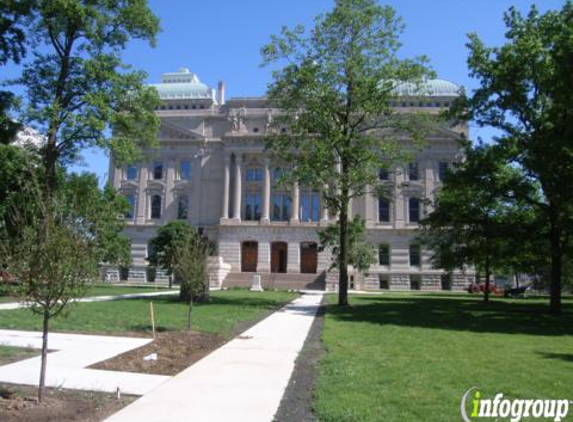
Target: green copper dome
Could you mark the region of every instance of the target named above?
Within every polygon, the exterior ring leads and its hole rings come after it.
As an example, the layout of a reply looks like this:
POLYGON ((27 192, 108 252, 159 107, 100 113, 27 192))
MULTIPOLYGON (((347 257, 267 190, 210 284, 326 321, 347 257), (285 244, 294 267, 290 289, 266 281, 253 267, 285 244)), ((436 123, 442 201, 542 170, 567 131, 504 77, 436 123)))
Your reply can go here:
POLYGON ((440 79, 431 79, 417 84, 410 82, 398 82, 394 88, 394 93, 399 96, 405 96, 414 97, 418 96, 433 97, 458 97, 463 89, 459 86, 446 80, 440 79))
POLYGON ((162 100, 191 99, 214 99, 214 91, 208 86, 200 81, 196 74, 192 73, 186 68, 181 68, 178 72, 166 73, 162 75, 162 82, 158 84, 153 84, 149 85, 156 88, 162 100))

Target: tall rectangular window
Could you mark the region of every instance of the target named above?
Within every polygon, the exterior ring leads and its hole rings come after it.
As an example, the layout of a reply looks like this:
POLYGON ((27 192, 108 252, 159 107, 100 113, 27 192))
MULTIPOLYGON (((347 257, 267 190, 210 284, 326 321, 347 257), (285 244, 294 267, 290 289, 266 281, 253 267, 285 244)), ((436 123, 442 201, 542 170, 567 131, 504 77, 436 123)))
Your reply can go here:
POLYGON ((260 220, 261 216, 261 191, 247 191, 246 195, 245 208, 245 220, 250 221, 255 221, 260 220))
POLYGON ((388 290, 390 287, 390 278, 388 274, 380 274, 378 275, 379 279, 379 289, 384 290, 388 290))
POLYGON ((273 221, 288 221, 290 217, 291 213, 291 203, 290 196, 285 193, 275 193, 272 197, 272 210, 271 217, 273 221))
POLYGON ((379 171, 379 180, 389 180, 389 170, 386 168, 381 168, 379 171))
POLYGON ((379 247, 379 264, 385 266, 389 266, 390 264, 390 249, 388 244, 380 244, 379 247))
POLYGON ((300 197, 300 205, 301 209, 300 216, 300 220, 304 222, 319 222, 319 196, 318 192, 311 190, 304 189, 306 190, 301 190, 300 197))
POLYGON ((388 199, 386 198, 379 198, 378 203, 378 221, 381 222, 389 222, 390 220, 390 203, 388 199))
POLYGON ((184 160, 180 162, 179 174, 181 180, 190 180, 191 178, 191 162, 187 160, 184 160))
POLYGON ((151 198, 151 218, 153 219, 157 219, 161 218, 161 196, 159 195, 153 195, 151 198))
POLYGON ((129 205, 129 210, 127 210, 125 214, 125 218, 129 219, 133 219, 134 215, 135 203, 135 195, 131 194, 129 194, 125 196, 127 200, 129 205))
POLYGON ((258 168, 252 167, 251 168, 247 168, 247 172, 246 177, 247 182, 255 182, 262 181, 263 179, 263 173, 262 168, 258 168))
POLYGON ((155 161, 153 165, 153 179, 157 180, 161 180, 163 177, 163 163, 158 161, 155 161))
POLYGON ((184 195, 180 195, 178 199, 178 219, 187 219, 188 217, 188 207, 189 203, 188 196, 184 195))
POLYGON ((439 179, 440 181, 444 181, 447 175, 449 166, 449 163, 445 162, 439 162, 439 179))
POLYGON ((420 266, 421 264, 421 252, 420 245, 418 244, 410 244, 409 251, 409 256, 410 266, 420 266))
POLYGON ((409 222, 419 222, 420 218, 420 200, 419 198, 411 197, 408 202, 409 210, 409 222))
POLYGON ((408 168, 408 177, 410 181, 415 181, 419 180, 419 170, 417 161, 412 163, 409 163, 408 168))
POLYGON ((137 167, 130 165, 129 167, 128 165, 126 172, 126 176, 127 180, 136 180, 137 176, 137 167))

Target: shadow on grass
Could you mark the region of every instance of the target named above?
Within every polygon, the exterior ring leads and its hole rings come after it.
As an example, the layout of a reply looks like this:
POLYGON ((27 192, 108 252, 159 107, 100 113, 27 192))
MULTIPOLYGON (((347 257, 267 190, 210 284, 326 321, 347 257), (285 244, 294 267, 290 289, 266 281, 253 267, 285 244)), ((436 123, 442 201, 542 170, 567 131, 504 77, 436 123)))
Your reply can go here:
POLYGON ((380 296, 362 297, 355 299, 353 306, 341 307, 329 304, 327 312, 335 318, 342 321, 368 322, 377 324, 476 332, 559 336, 573 334, 573 306, 569 303, 563 305, 563 315, 558 316, 547 313, 547 304, 540 302, 494 300, 489 303, 484 303, 476 298, 464 298, 463 296, 447 297, 422 295, 418 296, 380 296))
MULTIPOLYGON (((226 305, 235 307, 239 306, 243 308, 252 308, 277 309, 283 306, 291 300, 279 301, 271 298, 253 297, 247 297, 246 295, 239 297, 213 296, 212 295, 208 301, 200 302, 194 302, 193 306, 218 305, 226 305)), ((180 301, 178 296, 158 296, 160 297, 148 298, 135 298, 129 300, 148 302, 152 301, 155 304, 167 304, 187 306, 187 302, 180 301)))
POLYGON ((547 359, 553 359, 560 360, 568 362, 573 363, 573 354, 563 353, 556 353, 542 352, 538 352, 538 354, 547 359))

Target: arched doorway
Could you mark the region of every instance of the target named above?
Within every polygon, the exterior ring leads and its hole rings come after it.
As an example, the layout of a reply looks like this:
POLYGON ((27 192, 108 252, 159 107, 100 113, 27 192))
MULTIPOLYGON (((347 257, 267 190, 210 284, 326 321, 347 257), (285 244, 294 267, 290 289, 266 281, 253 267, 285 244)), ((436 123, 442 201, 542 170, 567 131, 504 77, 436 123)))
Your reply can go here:
POLYGON ((272 242, 271 245, 271 273, 287 273, 287 242, 272 242))
POLYGON ((258 242, 252 241, 247 241, 242 243, 241 266, 241 272, 257 272, 258 252, 258 242))
POLYGON ((300 273, 317 273, 317 268, 318 248, 316 242, 302 242, 300 246, 300 252, 301 264, 300 273))

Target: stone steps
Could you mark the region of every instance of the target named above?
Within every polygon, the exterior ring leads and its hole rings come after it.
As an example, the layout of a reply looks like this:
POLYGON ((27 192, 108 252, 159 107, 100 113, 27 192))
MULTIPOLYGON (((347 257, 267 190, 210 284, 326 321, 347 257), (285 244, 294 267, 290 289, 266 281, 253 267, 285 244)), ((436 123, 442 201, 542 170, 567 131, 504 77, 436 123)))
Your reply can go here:
POLYGON ((254 274, 261 275, 261 284, 263 289, 294 290, 325 290, 325 272, 321 272, 317 274, 303 274, 281 273, 263 273, 241 272, 230 272, 226 277, 222 284, 222 288, 237 287, 251 287, 254 274))

